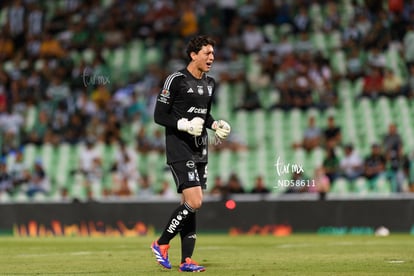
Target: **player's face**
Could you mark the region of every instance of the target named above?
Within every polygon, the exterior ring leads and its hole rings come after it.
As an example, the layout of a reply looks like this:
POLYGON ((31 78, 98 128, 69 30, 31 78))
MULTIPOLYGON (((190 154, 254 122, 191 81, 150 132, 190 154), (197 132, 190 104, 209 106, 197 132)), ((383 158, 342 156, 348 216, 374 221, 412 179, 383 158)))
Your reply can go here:
POLYGON ((207 45, 202 47, 200 51, 195 55, 194 60, 196 63, 199 70, 203 72, 207 72, 210 71, 212 64, 214 60, 214 50, 213 46, 209 45, 207 45))

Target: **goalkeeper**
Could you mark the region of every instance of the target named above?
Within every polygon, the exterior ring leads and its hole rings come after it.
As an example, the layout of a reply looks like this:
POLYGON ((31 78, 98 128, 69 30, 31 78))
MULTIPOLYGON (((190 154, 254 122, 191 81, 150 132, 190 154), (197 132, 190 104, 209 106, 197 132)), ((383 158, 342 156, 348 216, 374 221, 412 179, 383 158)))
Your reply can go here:
POLYGON ((181 205, 173 211, 159 239, 153 242, 151 247, 158 263, 168 269, 172 269, 168 257, 169 242, 179 233, 181 238, 181 263, 178 270, 186 272, 200 272, 206 270, 191 259, 195 246, 196 238, 196 213, 202 204, 203 194, 202 189, 206 189, 208 152, 207 128, 214 130, 217 137, 221 139, 226 139, 230 132, 230 125, 222 120, 214 120, 210 112, 212 99, 215 92, 215 80, 205 74, 210 71, 214 59, 214 49, 215 43, 211 38, 204 36, 197 36, 189 41, 186 50, 189 61, 187 67, 168 76, 165 80, 164 85, 157 98, 154 116, 155 122, 165 127, 167 163, 171 169, 177 188, 177 192, 182 194, 181 205))

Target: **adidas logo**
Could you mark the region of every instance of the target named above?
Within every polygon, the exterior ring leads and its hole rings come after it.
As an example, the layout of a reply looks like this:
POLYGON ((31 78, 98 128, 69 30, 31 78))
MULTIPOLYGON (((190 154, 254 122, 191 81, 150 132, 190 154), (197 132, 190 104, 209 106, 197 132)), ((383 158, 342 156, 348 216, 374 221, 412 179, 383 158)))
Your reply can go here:
POLYGON ((190 87, 187 92, 188 93, 194 93, 193 89, 190 87))
MULTIPOLYGON (((154 254, 157 262, 164 267, 168 269, 171 269, 171 265, 168 259, 168 253, 165 248, 164 252, 159 246, 157 246, 154 242, 151 246, 152 251, 154 254)), ((167 248, 168 250, 168 247, 167 248)))

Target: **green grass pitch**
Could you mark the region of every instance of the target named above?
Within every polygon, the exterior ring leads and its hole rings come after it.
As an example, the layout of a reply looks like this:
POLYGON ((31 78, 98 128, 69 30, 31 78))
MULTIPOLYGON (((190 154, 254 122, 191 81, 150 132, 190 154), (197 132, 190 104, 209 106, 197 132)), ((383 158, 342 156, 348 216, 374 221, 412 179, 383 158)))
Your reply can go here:
MULTIPOLYGON (((206 266, 206 275, 281 275, 414 275, 414 236, 399 234, 392 234, 387 237, 345 235, 335 236, 304 234, 295 234, 286 237, 264 236, 232 236, 217 234, 206 234, 200 233, 198 239, 194 259, 201 264, 206 266)), ((163 270, 155 261, 149 248, 151 241, 156 237, 149 235, 144 237, 98 237, 90 238, 72 237, 22 238, 4 237, 0 238, 0 275, 179 275, 178 268, 180 253, 178 236, 172 241, 169 253, 173 266, 173 270, 163 270)))

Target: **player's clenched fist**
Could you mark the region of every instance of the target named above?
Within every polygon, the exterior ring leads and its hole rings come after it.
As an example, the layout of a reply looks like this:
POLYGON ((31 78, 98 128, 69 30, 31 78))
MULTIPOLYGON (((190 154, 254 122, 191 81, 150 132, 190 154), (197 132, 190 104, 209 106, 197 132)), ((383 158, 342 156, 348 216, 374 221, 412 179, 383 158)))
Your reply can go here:
POLYGON ((216 135, 221 139, 226 139, 230 133, 231 131, 231 129, 230 124, 223 120, 214 121, 214 122, 212 126, 212 129, 215 130, 216 135))
POLYGON ((187 118, 183 118, 179 120, 178 119, 177 126, 178 130, 187 132, 192 135, 196 136, 200 136, 202 132, 203 128, 204 121, 203 119, 199 117, 195 117, 190 121, 189 122, 187 118))

